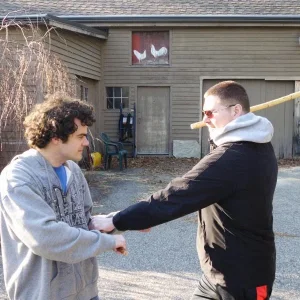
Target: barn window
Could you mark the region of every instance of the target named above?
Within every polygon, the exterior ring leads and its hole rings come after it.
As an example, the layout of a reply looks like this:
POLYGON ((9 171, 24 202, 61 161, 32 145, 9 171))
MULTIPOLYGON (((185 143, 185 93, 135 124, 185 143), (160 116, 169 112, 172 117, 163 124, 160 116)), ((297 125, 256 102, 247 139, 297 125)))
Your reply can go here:
POLYGON ((107 109, 120 109, 120 107, 124 108, 128 108, 129 106, 129 88, 127 87, 106 87, 106 93, 107 105, 107 109))
POLYGON ((81 85, 80 88, 80 100, 83 100, 88 101, 88 88, 81 85))
POLYGON ((169 65, 169 31, 146 31, 144 32, 132 32, 132 65, 169 65))

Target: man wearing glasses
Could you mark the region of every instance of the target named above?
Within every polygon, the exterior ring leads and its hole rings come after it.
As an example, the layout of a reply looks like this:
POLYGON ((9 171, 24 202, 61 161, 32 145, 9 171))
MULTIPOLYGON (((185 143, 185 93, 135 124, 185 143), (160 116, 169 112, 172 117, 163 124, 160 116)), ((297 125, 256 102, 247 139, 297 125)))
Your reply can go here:
POLYGON ((203 275, 191 299, 254 300, 264 300, 270 298, 275 277, 275 248, 273 228, 272 203, 277 179, 277 163, 273 148, 270 141, 273 135, 273 126, 267 119, 256 115, 250 112, 249 100, 245 89, 239 84, 233 81, 225 81, 217 84, 209 89, 204 95, 203 120, 208 127, 213 147, 210 153, 202 159, 188 172, 180 178, 176 178, 165 188, 151 195, 148 200, 137 203, 118 213, 112 218, 95 218, 92 222, 92 226, 100 230, 110 231, 114 229, 123 230, 138 230, 152 227, 175 219, 196 211, 199 213, 199 221, 197 241, 197 247, 203 275))

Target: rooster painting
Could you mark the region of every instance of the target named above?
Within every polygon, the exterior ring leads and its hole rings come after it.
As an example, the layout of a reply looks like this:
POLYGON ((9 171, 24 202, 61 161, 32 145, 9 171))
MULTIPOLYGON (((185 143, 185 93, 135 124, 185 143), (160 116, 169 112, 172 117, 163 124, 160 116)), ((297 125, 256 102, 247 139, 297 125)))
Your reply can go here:
POLYGON ((168 51, 166 47, 162 47, 158 50, 157 51, 152 43, 151 48, 151 53, 154 57, 155 58, 159 57, 164 56, 168 53, 168 51))
POLYGON ((146 31, 144 32, 140 31, 132 32, 132 44, 131 61, 132 65, 141 65, 145 66, 150 65, 169 65, 169 53, 171 50, 169 43, 169 31, 146 31))
POLYGON ((146 58, 146 51, 145 49, 143 53, 138 52, 137 50, 133 50, 134 54, 138 60, 139 62, 139 63, 146 58))

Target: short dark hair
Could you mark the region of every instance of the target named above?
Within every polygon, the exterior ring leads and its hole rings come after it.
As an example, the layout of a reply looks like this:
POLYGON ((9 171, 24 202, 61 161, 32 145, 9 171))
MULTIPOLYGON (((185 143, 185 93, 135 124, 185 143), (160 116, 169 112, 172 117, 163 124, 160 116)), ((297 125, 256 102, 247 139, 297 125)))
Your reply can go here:
POLYGON ((234 81, 224 81, 215 85, 208 89, 204 95, 204 99, 205 98, 211 95, 216 96, 218 96, 222 102, 228 104, 232 104, 239 103, 242 107, 244 112, 249 112, 250 110, 250 105, 249 98, 245 89, 242 85, 234 81))
POLYGON ((25 137, 29 146, 32 148, 36 147, 41 148, 45 148, 51 140, 53 138, 58 138, 65 142, 67 142, 69 135, 75 132, 78 128, 74 121, 75 118, 81 121, 82 125, 91 126, 95 121, 94 110, 92 106, 87 103, 80 100, 74 99, 68 96, 60 94, 52 94, 43 102, 35 105, 29 115, 25 119, 24 123, 25 131, 25 137))

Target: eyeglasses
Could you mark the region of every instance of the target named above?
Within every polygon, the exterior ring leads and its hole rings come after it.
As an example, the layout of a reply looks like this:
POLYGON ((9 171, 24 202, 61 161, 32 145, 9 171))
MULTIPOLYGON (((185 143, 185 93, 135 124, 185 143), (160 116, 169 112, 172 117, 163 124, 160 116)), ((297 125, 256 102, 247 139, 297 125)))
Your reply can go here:
POLYGON ((231 104, 233 105, 229 105, 216 110, 204 110, 201 112, 209 118, 213 118, 214 113, 215 113, 224 109, 228 109, 227 108, 235 106, 237 104, 231 104))

